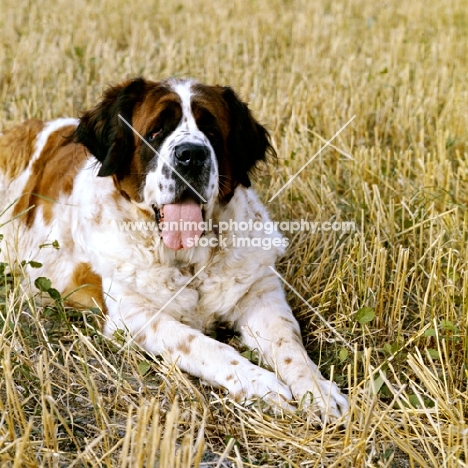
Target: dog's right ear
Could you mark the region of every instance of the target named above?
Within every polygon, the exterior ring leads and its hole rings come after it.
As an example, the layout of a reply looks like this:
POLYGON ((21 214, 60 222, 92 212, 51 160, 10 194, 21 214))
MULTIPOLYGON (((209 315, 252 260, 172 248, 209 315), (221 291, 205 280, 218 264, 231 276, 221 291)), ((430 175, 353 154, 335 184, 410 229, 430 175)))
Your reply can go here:
POLYGON ((119 173, 130 163, 132 153, 134 149, 134 138, 132 130, 119 116, 123 117, 131 126, 134 105, 140 101, 146 87, 146 81, 140 77, 122 84, 108 88, 104 93, 103 98, 97 106, 82 115, 78 126, 71 137, 73 141, 84 145, 101 164, 98 176, 103 177, 119 173))

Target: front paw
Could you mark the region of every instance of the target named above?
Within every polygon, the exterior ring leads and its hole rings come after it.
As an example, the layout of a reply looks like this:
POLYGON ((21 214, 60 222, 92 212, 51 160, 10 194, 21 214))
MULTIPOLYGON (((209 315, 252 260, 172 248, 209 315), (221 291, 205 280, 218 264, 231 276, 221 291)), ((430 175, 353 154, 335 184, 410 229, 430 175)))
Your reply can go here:
POLYGON ((294 396, 297 400, 300 408, 307 411, 311 410, 317 413, 324 424, 333 422, 345 415, 349 412, 349 403, 347 397, 343 395, 336 383, 328 380, 319 374, 315 374, 306 378, 301 378, 291 385, 291 389, 294 396))
POLYGON ((274 373, 256 366, 252 366, 242 372, 233 372, 227 376, 225 386, 229 392, 230 396, 236 401, 248 404, 254 402, 257 398, 261 398, 265 402, 274 409, 279 407, 284 410, 290 411, 294 411, 294 407, 289 403, 293 397, 289 387, 279 380, 274 373))

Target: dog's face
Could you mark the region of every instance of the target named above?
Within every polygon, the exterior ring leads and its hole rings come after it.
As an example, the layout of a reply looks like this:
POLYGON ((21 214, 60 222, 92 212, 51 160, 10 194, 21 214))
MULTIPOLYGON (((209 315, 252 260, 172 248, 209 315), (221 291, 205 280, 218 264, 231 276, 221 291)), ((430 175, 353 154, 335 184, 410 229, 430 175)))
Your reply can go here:
MULTIPOLYGON (((246 104, 240 101, 231 88, 205 85, 187 80, 170 80, 156 83, 139 78, 108 89, 104 94, 103 99, 92 111, 84 113, 74 134, 74 141, 87 147, 101 164, 98 175, 102 177, 112 176, 122 196, 154 210, 157 218, 161 217, 167 222, 174 220, 201 221, 206 213, 210 213, 216 203, 227 203, 238 185, 250 186, 249 174, 258 161, 265 160, 267 153, 273 153, 267 131, 252 116, 246 104)), ((167 246, 175 249, 185 247, 183 236, 162 234, 167 246)))

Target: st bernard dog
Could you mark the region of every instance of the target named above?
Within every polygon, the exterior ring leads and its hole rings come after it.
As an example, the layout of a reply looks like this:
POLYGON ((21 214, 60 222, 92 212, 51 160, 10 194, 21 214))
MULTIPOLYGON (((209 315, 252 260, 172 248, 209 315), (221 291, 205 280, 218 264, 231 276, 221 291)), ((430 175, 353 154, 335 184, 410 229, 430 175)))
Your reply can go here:
POLYGON ((183 370, 216 387, 222 387, 237 401, 249 401, 258 397, 270 404, 290 409, 294 403, 319 414, 324 421, 337 420, 350 407, 335 383, 325 379, 305 351, 298 326, 273 265, 284 249, 279 232, 239 229, 239 222, 271 222, 251 185, 249 173, 273 151, 267 130, 255 120, 246 104, 228 87, 210 86, 190 80, 171 79, 160 83, 138 78, 107 88, 100 103, 77 119, 68 118, 49 121, 30 120, 0 134, 0 232, 4 237, 1 246, 0 260, 23 271, 25 287, 38 277, 47 277, 73 306, 100 307, 106 316, 104 331, 108 336, 121 329, 148 352, 165 357, 183 370), (270 369, 256 366, 233 348, 208 336, 211 330, 222 321, 239 333, 244 345, 258 350, 270 369), (223 222, 231 228, 221 234, 218 227, 223 222), (35 261, 33 269, 25 262, 35 261))

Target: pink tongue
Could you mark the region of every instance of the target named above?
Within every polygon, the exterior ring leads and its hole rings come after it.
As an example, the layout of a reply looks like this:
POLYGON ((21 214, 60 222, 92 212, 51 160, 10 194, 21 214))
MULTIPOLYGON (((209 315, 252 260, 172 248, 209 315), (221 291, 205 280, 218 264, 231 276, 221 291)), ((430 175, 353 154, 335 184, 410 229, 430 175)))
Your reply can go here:
POLYGON ((163 218, 162 220, 165 225, 162 231, 162 237, 166 246, 174 250, 178 250, 182 248, 188 249, 194 245, 196 237, 200 237, 203 231, 200 229, 203 218, 200 206, 193 199, 188 199, 180 203, 164 205, 162 210, 163 218))

